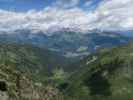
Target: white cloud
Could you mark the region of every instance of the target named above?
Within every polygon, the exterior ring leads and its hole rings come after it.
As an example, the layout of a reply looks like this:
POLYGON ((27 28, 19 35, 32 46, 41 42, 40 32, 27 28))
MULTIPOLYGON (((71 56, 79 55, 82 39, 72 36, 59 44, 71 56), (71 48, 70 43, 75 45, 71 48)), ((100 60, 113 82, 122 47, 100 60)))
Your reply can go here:
POLYGON ((64 9, 52 8, 48 8, 41 11, 40 12, 34 11, 30 11, 26 13, 19 13, 4 11, 1 10, 0 13, 0 28, 1 30, 5 30, 10 29, 10 30, 23 29, 27 29, 46 32, 52 31, 50 32, 57 31, 60 29, 65 28, 73 29, 77 31, 87 31, 88 29, 89 28, 85 26, 88 26, 89 20, 85 20, 89 18, 89 15, 85 12, 82 10, 78 8, 68 9, 70 10, 64 9))
POLYGON ((56 0, 55 4, 53 4, 57 7, 66 8, 74 7, 77 6, 80 2, 80 0, 56 0))
MULTIPOLYGON (((88 12, 79 8, 74 7, 70 9, 62 9, 58 7, 48 7, 43 9, 45 10, 39 11, 31 10, 27 12, 21 13, 23 12, 15 12, 0 10, 0 30, 3 31, 8 31, 10 32, 19 29, 25 29, 32 30, 32 32, 34 32, 41 31, 45 33, 49 33, 49 34, 60 30, 65 28, 68 29, 84 33, 88 32, 90 30, 96 29, 107 30, 114 29, 112 30, 127 29, 133 29, 133 0, 123 0, 125 1, 119 0, 104 0, 104 1, 100 3, 99 7, 97 7, 95 11, 91 12, 88 12)), ((72 4, 73 6, 77 5, 79 0, 70 0, 70 2, 74 2, 75 1, 76 2, 72 4)), ((61 1, 62 2, 64 1, 65 3, 65 0, 60 0, 57 2, 61 1)))
POLYGON ((108 0, 110 1, 104 0, 101 4, 96 10, 96 11, 94 12, 98 14, 98 18, 96 24, 96 26, 100 29, 117 29, 115 30, 125 28, 127 29, 130 28, 133 28, 133 25, 128 23, 132 23, 131 21, 133 18, 133 0, 108 0))

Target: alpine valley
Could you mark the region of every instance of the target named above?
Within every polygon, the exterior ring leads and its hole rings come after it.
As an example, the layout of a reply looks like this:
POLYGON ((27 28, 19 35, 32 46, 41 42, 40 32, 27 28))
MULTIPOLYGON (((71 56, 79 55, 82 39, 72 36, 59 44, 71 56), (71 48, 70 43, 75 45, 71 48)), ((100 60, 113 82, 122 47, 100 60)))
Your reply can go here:
POLYGON ((0 35, 0 94, 2 94, 0 97, 1 100, 133 100, 132 83, 132 59, 133 47, 132 40, 133 40, 131 36, 126 36, 119 33, 121 32, 97 31, 97 30, 83 34, 82 33, 65 30, 48 35, 42 32, 34 33, 28 30, 18 30, 12 33, 7 33, 1 32, 0 35))
POLYGON ((79 59, 84 57, 90 54, 95 52, 101 48, 105 48, 106 47, 111 48, 111 47, 123 44, 127 44, 128 42, 132 40, 132 36, 131 38, 130 35, 133 31, 131 31, 127 32, 129 36, 125 36, 121 34, 123 32, 117 32, 101 31, 95 30, 87 33, 83 33, 71 31, 68 29, 64 29, 62 30, 57 32, 49 33, 39 32, 33 33, 32 31, 28 30, 17 30, 11 33, 9 32, 0 32, 0 41, 3 43, 8 43, 27 44, 31 44, 37 47, 50 49, 49 50, 57 53, 58 54, 67 58, 77 58, 79 59))

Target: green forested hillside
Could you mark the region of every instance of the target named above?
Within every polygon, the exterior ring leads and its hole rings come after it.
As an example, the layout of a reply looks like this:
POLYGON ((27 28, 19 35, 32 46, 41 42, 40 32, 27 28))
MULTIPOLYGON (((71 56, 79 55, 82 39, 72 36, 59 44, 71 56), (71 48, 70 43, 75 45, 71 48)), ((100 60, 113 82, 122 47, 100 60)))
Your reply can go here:
POLYGON ((69 95, 70 97, 75 98, 77 98, 73 100, 133 100, 133 44, 129 43, 131 44, 129 44, 125 46, 121 46, 110 49, 101 49, 98 53, 85 58, 80 62, 80 66, 79 70, 72 74, 71 78, 70 76, 69 84, 68 88, 65 90, 65 94, 69 95))
POLYGON ((26 72, 32 75, 34 75, 34 78, 39 79, 43 78, 44 80, 45 78, 45 77, 51 74, 52 70, 56 68, 57 67, 64 67, 67 63, 68 60, 63 57, 62 57, 58 55, 54 52, 52 52, 46 49, 42 49, 29 45, 10 44, 2 44, 4 43, 0 44, 0 65, 12 66, 15 67, 22 72, 26 72))
MULTIPOLYGON (((58 56, 48 51, 33 47, 29 45, 4 44, 0 44, 0 94, 1 94, 1 86, 3 87, 3 82, 8 86, 6 92, 2 92, 3 93, 9 93, 3 97, 14 97, 18 100, 17 98, 21 98, 21 95, 23 95, 22 98, 29 98, 27 100, 46 100, 44 99, 53 100, 133 100, 133 44, 131 43, 124 46, 115 47, 111 49, 102 49, 98 52, 87 57, 80 61, 74 67, 78 66, 77 67, 74 72, 65 72, 62 68, 56 67, 58 64, 58 60, 61 61, 64 59, 59 59, 58 56), (49 68, 48 64, 52 64, 55 68, 49 71, 49 68), (47 83, 43 84, 41 83, 40 80, 43 80, 47 83), (36 82, 31 80, 35 78, 36 82), (52 73, 50 76, 48 72, 52 73), (52 55, 56 56, 55 59, 52 55), (30 98, 31 94, 32 98, 30 98), (37 98, 37 94, 39 97, 37 98)), ((69 68, 73 67, 72 64, 69 68)), ((8 99, 3 99, 6 100, 8 99)), ((26 99, 21 99, 24 100, 26 99)))

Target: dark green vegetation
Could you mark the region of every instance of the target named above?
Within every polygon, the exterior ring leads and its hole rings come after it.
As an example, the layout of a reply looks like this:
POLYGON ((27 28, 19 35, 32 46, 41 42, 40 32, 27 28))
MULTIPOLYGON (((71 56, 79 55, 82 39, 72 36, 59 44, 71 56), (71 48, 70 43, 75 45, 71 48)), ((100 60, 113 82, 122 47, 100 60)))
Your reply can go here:
MULTIPOLYGON (((75 65, 73 64, 67 68, 76 67, 74 72, 65 72, 63 68, 66 64, 63 65, 60 61, 64 61, 63 58, 47 50, 41 49, 28 45, 5 44, 0 45, 0 72, 0 91, 8 91, 11 96, 18 95, 14 98, 20 98, 12 100, 20 100, 21 95, 26 96, 27 91, 34 91, 35 95, 30 92, 27 92, 34 98, 29 98, 25 100, 132 100, 133 100, 133 44, 131 43, 124 46, 115 47, 110 49, 102 49, 98 52, 87 57, 83 59, 75 65), (35 93, 42 98, 36 98, 35 93), (43 85, 39 82, 43 80, 43 85), (22 94, 18 91, 23 91, 22 94), (21 82, 23 85, 19 86, 21 82), (46 99, 45 94, 48 98, 46 99), (50 65, 52 67, 49 67, 49 63, 50 65), (52 97, 50 96, 52 92, 52 97), (14 92, 17 90, 18 92, 14 92), (6 87, 5 85, 6 82, 6 87)), ((5 100, 7 99, 2 99, 5 100)), ((21 99, 24 100, 26 99, 21 99)))
POLYGON ((42 49, 29 45, 25 45, 9 44, 0 44, 0 65, 12 66, 15 67, 23 73, 23 72, 27 72, 28 74, 33 76, 35 78, 33 79, 38 79, 43 80, 52 73, 52 70, 58 67, 64 66, 64 70, 66 67, 65 67, 68 62, 68 60, 63 57, 58 55, 54 52, 50 52, 50 51, 46 49, 42 49))
POLYGON ((85 58, 85 59, 81 61, 79 71, 75 72, 72 76, 69 81, 72 81, 68 84, 70 84, 66 90, 66 92, 65 93, 72 97, 77 98, 74 100, 133 100, 133 44, 128 44, 130 45, 116 47, 111 49, 101 49, 98 53, 85 58))

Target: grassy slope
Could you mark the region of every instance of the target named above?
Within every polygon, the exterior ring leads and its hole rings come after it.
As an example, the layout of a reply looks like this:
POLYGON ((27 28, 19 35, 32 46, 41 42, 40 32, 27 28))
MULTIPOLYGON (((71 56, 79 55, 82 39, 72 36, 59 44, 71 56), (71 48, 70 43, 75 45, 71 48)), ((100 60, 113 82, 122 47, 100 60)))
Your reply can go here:
MULTIPOLYGON (((60 90, 66 95, 62 98, 57 100, 133 100, 133 66, 133 44, 129 44, 125 46, 121 46, 110 49, 101 49, 98 53, 85 58, 77 65, 81 65, 80 66, 79 70, 72 74, 71 78, 69 79, 64 82, 68 82, 68 87, 64 90, 60 90)), ((47 62, 54 64, 56 67, 57 63, 57 59, 50 58, 52 54, 46 50, 45 53, 43 49, 36 48, 32 48, 34 47, 28 45, 26 46, 21 45, 1 44, 0 47, 0 64, 2 65, 19 68, 23 72, 27 71, 29 76, 29 73, 33 73, 34 77, 46 76, 48 71, 49 66, 45 65, 46 63, 47 62), (36 71, 37 68, 40 72, 38 74, 36 71), (53 63, 54 60, 56 63, 53 63), (48 67, 43 67, 46 66, 48 67)), ((61 84, 62 88, 64 87, 64 84, 61 84)))
POLYGON ((68 61, 64 58, 60 56, 53 52, 50 52, 50 51, 46 49, 42 49, 35 47, 34 47, 30 45, 25 45, 9 44, 0 44, 0 65, 4 65, 16 67, 22 72, 26 72, 33 75, 38 79, 43 78, 51 73, 52 70, 57 67, 64 67, 67 62, 68 61))
POLYGON ((71 81, 69 87, 66 91, 66 95, 67 94, 72 97, 76 98, 76 100, 133 100, 133 56, 133 44, 129 44, 125 46, 121 46, 110 49, 101 49, 99 53, 90 56, 85 58, 84 60, 80 62, 80 70, 74 73, 69 81, 71 81))

